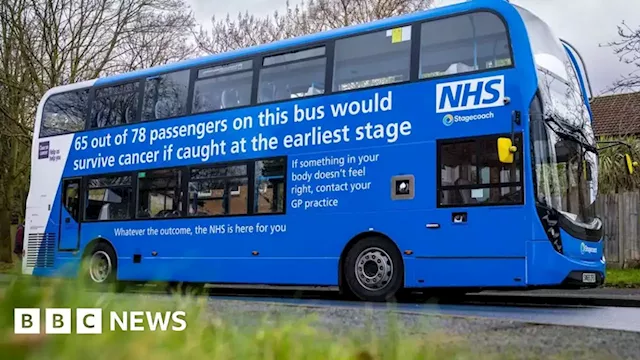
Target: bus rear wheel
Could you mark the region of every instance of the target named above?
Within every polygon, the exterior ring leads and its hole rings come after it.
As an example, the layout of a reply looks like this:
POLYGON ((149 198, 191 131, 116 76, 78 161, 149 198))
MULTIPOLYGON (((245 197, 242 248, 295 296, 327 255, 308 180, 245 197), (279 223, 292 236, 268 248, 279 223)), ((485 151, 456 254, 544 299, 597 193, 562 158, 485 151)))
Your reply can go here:
POLYGON ((85 276, 85 280, 89 287, 93 289, 106 290, 112 290, 119 292, 124 291, 124 285, 116 280, 117 260, 114 249, 108 244, 104 242, 100 242, 95 246, 85 258, 84 270, 85 276))
POLYGON ((388 239, 381 237, 368 237, 359 241, 350 248, 345 258, 343 271, 347 285, 353 294, 362 300, 379 302, 388 301, 394 298, 395 294, 401 289, 404 276, 404 269, 401 256, 398 250, 388 239))

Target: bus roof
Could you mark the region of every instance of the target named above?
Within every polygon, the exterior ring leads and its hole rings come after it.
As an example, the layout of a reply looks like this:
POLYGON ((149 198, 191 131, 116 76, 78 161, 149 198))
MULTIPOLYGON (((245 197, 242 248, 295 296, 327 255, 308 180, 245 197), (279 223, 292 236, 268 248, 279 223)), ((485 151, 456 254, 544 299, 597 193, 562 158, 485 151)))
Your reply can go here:
POLYGON ((443 17, 473 10, 486 9, 504 9, 512 6, 505 0, 469 0, 465 2, 456 4, 378 20, 372 22, 345 27, 278 41, 272 43, 254 46, 218 54, 209 55, 164 65, 129 72, 98 79, 95 83, 96 86, 103 86, 144 77, 153 76, 158 74, 177 71, 225 61, 233 61, 234 59, 255 56, 261 53, 268 53, 303 46, 310 43, 326 41, 332 39, 399 25, 434 18, 443 17))

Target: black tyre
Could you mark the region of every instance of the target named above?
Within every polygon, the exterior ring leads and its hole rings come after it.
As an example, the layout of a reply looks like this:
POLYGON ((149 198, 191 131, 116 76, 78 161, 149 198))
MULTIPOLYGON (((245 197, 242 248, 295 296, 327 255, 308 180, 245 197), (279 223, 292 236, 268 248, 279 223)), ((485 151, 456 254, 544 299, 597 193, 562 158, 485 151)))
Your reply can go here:
POLYGON ((117 273, 117 258, 114 249, 107 242, 101 242, 96 245, 84 259, 84 277, 87 284, 90 288, 100 290, 109 290, 119 292, 124 291, 124 284, 117 281, 116 275, 117 273))
POLYGON ((402 288, 404 277, 404 267, 401 255, 392 242, 382 237, 367 237, 357 242, 347 253, 343 265, 343 272, 349 290, 361 300, 379 302, 392 300, 397 292, 402 288))

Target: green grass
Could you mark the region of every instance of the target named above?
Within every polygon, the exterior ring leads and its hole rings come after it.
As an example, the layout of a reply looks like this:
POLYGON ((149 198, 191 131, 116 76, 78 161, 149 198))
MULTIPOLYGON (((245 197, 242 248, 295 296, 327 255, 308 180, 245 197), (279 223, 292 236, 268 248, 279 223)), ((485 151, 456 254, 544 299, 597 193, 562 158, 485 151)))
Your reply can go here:
POLYGON ((624 288, 640 288, 640 269, 607 269, 606 279, 605 282, 605 286, 609 287, 624 288))
POLYGON ((20 279, 0 289, 0 352, 2 359, 53 359, 88 358, 92 360, 135 359, 283 359, 336 359, 368 360, 373 359, 457 359, 510 358, 504 355, 479 357, 464 340, 449 336, 434 330, 428 335, 406 335, 391 318, 387 329, 381 332, 364 330, 348 332, 348 335, 331 333, 318 326, 313 317, 298 319, 265 314, 263 318, 242 319, 243 314, 213 314, 206 304, 207 297, 171 296, 157 296, 134 294, 119 295, 103 292, 85 292, 78 284, 54 281, 40 286, 33 286, 28 280, 20 279), (108 316, 103 316, 103 328, 107 330, 100 335, 13 335, 13 309, 17 307, 69 307, 73 309, 80 307, 101 307, 104 313, 110 311, 168 311, 181 310, 186 311, 187 329, 182 332, 139 332, 109 331, 108 316))
POLYGON ((10 263, 0 262, 0 274, 8 274, 15 273, 16 268, 17 264, 15 263, 10 263))

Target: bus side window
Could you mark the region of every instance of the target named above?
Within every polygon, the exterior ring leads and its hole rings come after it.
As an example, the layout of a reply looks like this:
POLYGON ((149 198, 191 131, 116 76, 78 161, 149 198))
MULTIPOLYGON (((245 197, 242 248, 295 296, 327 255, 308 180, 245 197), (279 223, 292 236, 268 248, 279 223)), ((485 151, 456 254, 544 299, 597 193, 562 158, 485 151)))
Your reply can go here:
POLYGON ((76 132, 84 130, 85 126, 85 115, 88 104, 88 90, 85 89, 51 96, 44 105, 39 137, 57 135, 76 132))
POLYGON ((71 179, 69 180, 64 180, 63 185, 64 183, 64 206, 73 219, 77 222, 79 221, 78 213, 79 209, 79 191, 80 179, 71 179))
POLYGON ((253 74, 252 70, 243 72, 226 75, 211 77, 196 81, 194 88, 194 96, 192 113, 201 113, 250 105, 250 100, 253 74))
POLYGON ((420 79, 447 75, 458 74, 487 69, 504 67, 512 64, 509 43, 506 30, 502 21, 494 14, 487 12, 479 12, 424 22, 421 27, 420 62, 419 75, 420 79))
POLYGON ((90 128, 98 128, 114 126, 133 123, 138 121, 139 81, 129 83, 95 90, 95 98, 92 103, 90 128))
POLYGON ((221 108, 225 109, 228 108, 232 108, 240 106, 244 104, 248 104, 249 100, 246 96, 243 97, 242 95, 247 95, 245 92, 244 94, 236 88, 229 88, 222 91, 221 97, 221 108))
POLYGON ((274 84, 270 82, 265 82, 267 83, 260 84, 259 88, 258 99, 258 103, 262 103, 274 101, 276 98, 276 94, 275 96, 276 91, 275 86, 274 84))
MULTIPOLYGON (((491 136, 461 141, 448 141, 439 143, 440 169, 439 206, 458 206, 475 205, 514 204, 520 203, 523 199, 522 188, 520 152, 516 154, 516 158, 513 164, 503 164, 498 160, 495 145, 497 137, 491 136)), ((515 142, 519 146, 522 135, 516 135, 515 142)))
POLYGON ((161 119, 186 115, 186 110, 190 70, 183 70, 176 72, 162 75, 147 79, 145 86, 142 121, 161 119))
POLYGON ((182 200, 181 171, 177 169, 163 169, 138 173, 137 218, 162 217, 178 217, 182 216, 182 200))
POLYGON ((258 103, 263 103, 322 94, 324 93, 324 87, 320 85, 324 83, 326 68, 326 61, 325 46, 308 49, 266 57, 263 63, 263 67, 260 71, 259 90, 258 103), (309 88, 316 83, 316 91, 309 92, 309 88))
POLYGON ((284 194, 286 187, 285 158, 281 158, 260 160, 255 162, 255 192, 254 196, 255 200, 255 213, 284 213, 284 194))
POLYGON ((112 220, 116 219, 123 220, 131 218, 130 209, 133 198, 131 176, 111 176, 102 176, 94 177, 89 179, 85 197, 86 199, 86 204, 84 220, 112 220))
POLYGON ((246 165, 241 165, 221 166, 217 166, 191 169, 188 187, 189 191, 189 216, 235 215, 248 214, 248 178, 246 165))
POLYGON ((333 82, 333 91, 343 91, 409 81, 410 77, 411 35, 411 25, 399 28, 386 30, 357 36, 339 40, 335 42, 335 58, 333 82))

